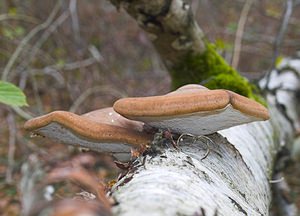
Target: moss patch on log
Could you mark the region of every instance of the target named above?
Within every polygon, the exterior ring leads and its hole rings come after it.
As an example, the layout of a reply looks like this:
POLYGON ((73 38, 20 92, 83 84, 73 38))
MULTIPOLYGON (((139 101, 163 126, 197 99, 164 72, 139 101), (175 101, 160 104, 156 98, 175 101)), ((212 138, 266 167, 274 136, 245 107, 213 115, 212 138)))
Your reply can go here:
POLYGON ((224 60, 217 52, 214 44, 206 43, 206 50, 204 53, 200 54, 189 53, 183 57, 182 61, 178 64, 173 67, 171 72, 172 80, 172 88, 176 89, 177 88, 183 85, 191 83, 199 83, 205 86, 210 89, 227 89, 235 92, 244 96, 255 100, 264 105, 266 105, 265 101, 259 94, 259 89, 254 85, 250 83, 247 79, 243 77, 224 60))

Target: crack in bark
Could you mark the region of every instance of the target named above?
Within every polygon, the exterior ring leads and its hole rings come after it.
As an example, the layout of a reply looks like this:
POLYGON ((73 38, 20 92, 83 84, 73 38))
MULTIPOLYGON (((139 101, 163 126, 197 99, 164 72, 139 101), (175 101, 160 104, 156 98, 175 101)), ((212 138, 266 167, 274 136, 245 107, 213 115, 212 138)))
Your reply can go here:
POLYGON ((240 204, 230 197, 228 195, 228 197, 234 205, 236 208, 237 206, 237 209, 245 215, 248 215, 246 211, 244 210, 240 204))

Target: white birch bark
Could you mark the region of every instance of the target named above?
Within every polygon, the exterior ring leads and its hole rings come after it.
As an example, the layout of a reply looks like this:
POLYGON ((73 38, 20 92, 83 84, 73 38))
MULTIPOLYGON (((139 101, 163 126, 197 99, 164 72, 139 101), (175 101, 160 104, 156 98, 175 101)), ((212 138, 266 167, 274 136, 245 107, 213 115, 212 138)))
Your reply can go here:
POLYGON ((192 13, 189 0, 142 0, 136 1, 114 0, 110 0, 118 9, 122 8, 126 10, 130 16, 134 18, 142 29, 144 29, 153 44, 160 55, 162 60, 165 64, 165 65, 169 70, 181 60, 188 52, 201 53, 206 50, 204 38, 205 38, 204 34, 194 19, 192 13))
MULTIPOLYGON (((113 209, 116 215, 252 215, 268 215, 271 199, 270 183, 275 157, 282 147, 290 148, 294 135, 295 130, 299 127, 298 123, 299 113, 297 105, 295 101, 296 89, 299 89, 299 61, 284 60, 281 67, 292 66, 293 70, 287 70, 283 73, 273 72, 267 90, 267 99, 271 115, 271 120, 264 122, 257 122, 230 128, 208 136, 213 142, 209 144, 211 151, 205 160, 201 160, 206 152, 208 139, 202 138, 194 141, 186 136, 180 144, 180 152, 172 147, 169 140, 159 137, 153 142, 158 154, 150 154, 139 158, 124 177, 120 179, 111 191, 111 195, 117 202, 113 209)), ((205 49, 204 35, 192 16, 188 1, 180 0, 156 0, 150 1, 142 0, 136 1, 110 0, 113 4, 126 10, 150 36, 151 40, 161 56, 165 64, 169 70, 180 61, 185 54, 191 51, 195 53, 203 53, 205 49)), ((267 82, 261 81, 262 87, 267 82)))
MULTIPOLYGON (((298 106, 300 101, 295 101, 296 92, 300 87, 299 73, 300 60, 285 60, 280 68, 286 68, 293 65, 293 69, 287 69, 283 72, 273 71, 268 87, 267 99, 271 116, 271 120, 263 122, 256 122, 223 130, 208 136, 214 142, 209 144, 211 151, 207 158, 201 161, 206 151, 205 138, 194 141, 186 135, 180 143, 180 151, 173 148, 169 141, 158 137, 154 142, 158 150, 157 154, 149 154, 140 158, 124 177, 119 180, 112 190, 111 195, 119 203, 112 209, 116 215, 204 215, 214 215, 217 211, 217 215, 269 215, 269 210, 271 199, 270 183, 275 157, 278 151, 284 146, 290 149, 295 130, 299 126, 297 121, 299 117, 298 106)), ((267 82, 261 81, 262 86, 267 82)))

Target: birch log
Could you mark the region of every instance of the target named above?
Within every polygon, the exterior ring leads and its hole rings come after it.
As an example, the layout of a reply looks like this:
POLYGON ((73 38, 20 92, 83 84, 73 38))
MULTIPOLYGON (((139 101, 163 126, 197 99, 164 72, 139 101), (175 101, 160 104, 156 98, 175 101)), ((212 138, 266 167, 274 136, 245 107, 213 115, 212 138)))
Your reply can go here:
MULTIPOLYGON (((180 150, 174 149, 169 140, 162 137, 158 134, 153 143, 155 149, 150 153, 138 159, 124 177, 120 179, 111 192, 111 196, 119 203, 113 208, 115 215, 205 215, 233 215, 269 215, 269 210, 271 199, 270 183, 275 157, 282 147, 290 148, 294 136, 295 128, 299 127, 298 123, 299 115, 298 110, 299 101, 295 101, 296 93, 300 87, 300 60, 285 60, 280 68, 294 67, 281 72, 273 71, 269 83, 267 97, 271 116, 271 120, 263 122, 256 122, 226 129, 210 135, 206 138, 185 136, 178 142, 180 150), (211 150, 207 158, 202 159, 207 149, 207 145, 211 150)), ((264 85, 266 81, 262 80, 260 85, 264 85)))
MULTIPOLYGON (((227 129, 205 137, 196 137, 184 136, 178 142, 180 150, 174 149, 169 140, 158 134, 152 145, 152 151, 138 159, 128 171, 126 175, 121 178, 113 188, 110 195, 117 201, 112 211, 117 215, 255 215, 268 215, 271 199, 270 183, 273 167, 277 153, 284 147, 290 148, 292 142, 299 117, 295 101, 296 93, 300 86, 299 75, 299 60, 287 60, 282 63, 281 69, 293 64, 294 69, 279 73, 277 69, 273 71, 269 82, 261 81, 262 86, 268 83, 266 95, 271 115, 271 120, 264 122, 257 122, 227 129), (210 153, 204 160, 203 157, 207 151, 210 147, 210 153)), ((124 8, 148 34, 166 66, 170 71, 188 52, 202 53, 206 50, 204 35, 192 16, 188 1, 180 0, 141 0, 137 1, 109 0, 119 8, 124 8)))

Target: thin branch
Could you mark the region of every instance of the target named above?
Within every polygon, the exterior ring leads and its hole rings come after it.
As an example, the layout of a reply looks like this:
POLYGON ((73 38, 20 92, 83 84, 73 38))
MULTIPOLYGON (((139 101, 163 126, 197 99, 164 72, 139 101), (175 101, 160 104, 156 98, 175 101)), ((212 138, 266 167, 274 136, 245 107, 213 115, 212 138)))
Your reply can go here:
MULTIPOLYGON (((66 11, 60 15, 45 31, 40 38, 35 44, 32 48, 26 64, 28 65, 36 55, 38 51, 42 45, 57 28, 68 18, 70 14, 69 11, 66 11)), ((43 114, 42 103, 40 97, 38 93, 38 83, 36 82, 34 77, 32 75, 31 79, 33 86, 34 90, 34 94, 36 101, 38 105, 39 114, 43 114)), ((25 80, 26 78, 28 76, 25 76, 25 80)))
POLYGON ((8 152, 8 166, 6 172, 6 182, 8 183, 12 183, 13 179, 12 177, 13 175, 13 171, 15 162, 14 158, 16 147, 16 135, 17 131, 16 126, 14 115, 13 116, 12 112, 9 112, 7 118, 6 118, 9 131, 8 152))
POLYGON ((13 110, 21 117, 26 120, 28 120, 32 118, 34 117, 30 114, 21 109, 22 108, 16 107, 12 107, 13 110))
POLYGON ((280 29, 277 36, 275 40, 274 47, 274 52, 272 60, 272 67, 276 66, 275 65, 276 60, 279 54, 282 44, 285 34, 288 28, 289 21, 293 11, 293 0, 287 0, 286 4, 286 8, 284 16, 281 24, 280 29))
POLYGON ((19 20, 28 22, 36 24, 38 23, 38 20, 35 18, 30 16, 19 14, 1 14, 0 17, 0 22, 8 20, 19 20))
POLYGON ((242 44, 242 40, 245 26, 249 12, 253 3, 254 3, 254 0, 246 0, 246 1, 243 7, 240 18, 238 23, 238 27, 236 33, 235 41, 234 46, 233 56, 231 65, 233 68, 237 68, 239 63, 240 53, 242 44))
POLYGON ((77 45, 80 45, 81 38, 80 35, 80 28, 78 16, 77 9, 77 0, 70 0, 69 6, 69 10, 71 14, 72 28, 74 32, 75 41, 77 45))
MULTIPOLYGON (((97 61, 95 58, 91 57, 90 58, 84 59, 84 60, 67 63, 66 63, 63 65, 56 64, 47 66, 41 69, 31 69, 31 72, 34 74, 42 73, 51 75, 51 72, 59 70, 63 70, 68 71, 74 70, 80 68, 87 67, 97 62, 97 61)), ((59 77, 63 79, 63 77, 59 76, 59 77)), ((62 82, 64 81, 59 81, 62 82)), ((56 76, 55 78, 57 78, 56 76)))
POLYGON ((283 175, 284 174, 280 172, 275 174, 275 179, 279 179, 269 183, 273 183, 272 184, 274 196, 273 199, 275 200, 273 201, 276 205, 278 209, 278 215, 295 216, 300 214, 297 213, 299 213, 296 205, 293 201, 292 197, 291 196, 291 189, 288 184, 283 175))
POLYGON ((126 94, 122 92, 117 90, 110 86, 96 86, 89 88, 82 93, 73 104, 70 108, 69 111, 71 112, 75 112, 78 108, 88 97, 94 93, 99 92, 104 92, 107 94, 112 95, 116 97, 124 97, 128 96, 126 94))
POLYGON ((291 17, 293 10, 294 3, 293 1, 295 0, 287 0, 286 3, 285 11, 283 17, 280 28, 277 35, 275 39, 274 46, 274 52, 272 57, 271 66, 266 75, 266 82, 265 89, 268 88, 271 72, 276 66, 276 61, 279 55, 279 54, 282 44, 284 37, 288 28, 289 21, 291 17))
POLYGON ((16 49, 6 65, 3 72, 1 79, 5 81, 8 79, 8 75, 17 59, 21 53, 23 49, 32 38, 38 33, 42 30, 49 26, 52 22, 56 15, 59 10, 60 6, 60 1, 57 1, 57 2, 49 16, 45 22, 37 26, 28 33, 22 40, 16 49))
POLYGON ((79 61, 69 63, 65 64, 61 67, 60 68, 60 69, 67 70, 74 70, 80 68, 87 67, 97 62, 97 61, 94 57, 90 57, 90 58, 79 61))
MULTIPOLYGON (((94 58, 100 63, 103 63, 104 59, 100 52, 97 48, 97 47, 93 45, 89 45, 88 50, 89 48, 89 51, 94 58)), ((103 66, 105 66, 104 64, 103 66)))
POLYGON ((36 55, 38 51, 42 45, 56 29, 69 17, 70 13, 69 11, 66 11, 60 15, 51 25, 49 23, 49 26, 45 31, 40 38, 31 49, 30 55, 27 62, 28 65, 36 55))
POLYGON ((44 113, 42 100, 38 92, 39 92, 38 85, 38 83, 35 77, 34 76, 30 76, 31 81, 33 90, 34 97, 36 102, 38 113, 39 115, 43 115, 44 113))
MULTIPOLYGON (((2 77, 3 80, 6 80, 11 69, 21 52, 22 52, 29 42, 37 33, 46 28, 49 26, 49 28, 43 34, 40 38, 32 48, 28 62, 32 62, 31 61, 36 54, 39 49, 44 42, 48 38, 50 34, 56 30, 58 26, 60 26, 68 17, 70 13, 67 11, 65 12, 60 16, 53 22, 54 19, 60 7, 60 3, 57 3, 46 21, 40 25, 36 27, 23 39, 18 47, 10 59, 3 72, 2 77)), ((18 115, 27 120, 32 118, 32 116, 28 113, 27 113, 20 108, 18 107, 13 107, 13 109, 18 115)), ((35 87, 35 98, 36 98, 40 108, 41 110, 41 101, 38 95, 37 90, 37 83, 32 83, 35 87)), ((40 110, 40 115, 42 111, 43 112, 44 111, 40 110)))

